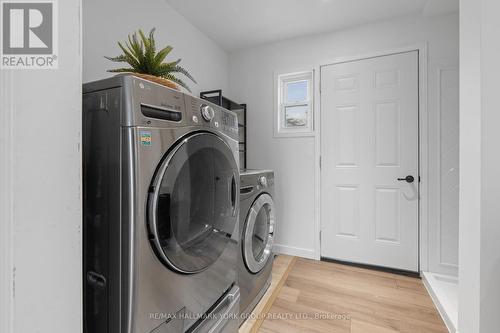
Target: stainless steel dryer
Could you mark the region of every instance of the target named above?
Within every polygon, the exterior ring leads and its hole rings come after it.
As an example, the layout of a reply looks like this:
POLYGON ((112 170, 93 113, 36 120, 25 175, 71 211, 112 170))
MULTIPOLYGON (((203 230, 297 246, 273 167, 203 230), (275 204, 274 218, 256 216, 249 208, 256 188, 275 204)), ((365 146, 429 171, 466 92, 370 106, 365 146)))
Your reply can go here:
POLYGON ((238 314, 239 290, 236 284, 237 274, 239 195, 238 135, 236 114, 204 101, 132 76, 121 76, 84 85, 83 109, 84 275, 84 333, 136 333, 197 332, 237 332, 238 320, 228 320, 230 314, 238 314))
POLYGON ((274 192, 274 171, 243 170, 240 175, 241 184, 240 197, 240 231, 241 235, 240 242, 239 271, 238 282, 241 294, 240 306, 242 323, 262 297, 271 283, 273 259, 272 250, 275 226, 275 210, 273 198, 274 192))

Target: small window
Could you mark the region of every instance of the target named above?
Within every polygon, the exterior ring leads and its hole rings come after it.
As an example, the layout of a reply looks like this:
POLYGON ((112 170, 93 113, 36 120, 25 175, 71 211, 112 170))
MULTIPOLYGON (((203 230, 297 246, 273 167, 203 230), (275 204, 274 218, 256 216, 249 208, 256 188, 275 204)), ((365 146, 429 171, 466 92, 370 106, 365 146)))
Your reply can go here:
POLYGON ((312 134, 313 126, 312 127, 313 97, 312 89, 313 81, 313 71, 299 73, 285 74, 277 75, 276 83, 278 87, 276 114, 277 123, 275 127, 275 135, 280 136, 291 136, 308 134, 312 134))

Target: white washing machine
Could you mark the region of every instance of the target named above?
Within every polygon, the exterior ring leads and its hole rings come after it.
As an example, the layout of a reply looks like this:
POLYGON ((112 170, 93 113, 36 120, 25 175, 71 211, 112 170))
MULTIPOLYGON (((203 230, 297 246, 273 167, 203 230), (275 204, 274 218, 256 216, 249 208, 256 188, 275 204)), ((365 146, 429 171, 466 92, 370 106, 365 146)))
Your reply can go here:
POLYGON ((272 276, 273 254, 272 250, 276 220, 274 203, 273 199, 274 193, 274 172, 263 170, 243 170, 240 175, 241 188, 240 193, 240 247, 238 284, 240 288, 241 297, 240 302, 240 312, 241 324, 246 319, 260 300, 270 285, 272 276))

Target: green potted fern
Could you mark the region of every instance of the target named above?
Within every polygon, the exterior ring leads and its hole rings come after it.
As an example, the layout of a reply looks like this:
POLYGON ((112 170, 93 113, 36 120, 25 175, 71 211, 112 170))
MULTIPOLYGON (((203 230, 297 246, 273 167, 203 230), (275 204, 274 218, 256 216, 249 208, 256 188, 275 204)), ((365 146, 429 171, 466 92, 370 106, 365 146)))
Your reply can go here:
POLYGON ((124 54, 114 57, 104 57, 112 62, 127 63, 130 67, 119 68, 108 70, 108 72, 117 73, 128 73, 159 84, 178 90, 180 86, 191 92, 189 86, 181 79, 176 76, 180 73, 195 83, 195 80, 187 70, 179 65, 181 59, 170 62, 165 62, 166 56, 174 49, 169 45, 157 52, 156 43, 154 36, 155 29, 153 28, 147 37, 141 29, 128 36, 128 42, 122 43, 118 41, 118 45, 124 54))

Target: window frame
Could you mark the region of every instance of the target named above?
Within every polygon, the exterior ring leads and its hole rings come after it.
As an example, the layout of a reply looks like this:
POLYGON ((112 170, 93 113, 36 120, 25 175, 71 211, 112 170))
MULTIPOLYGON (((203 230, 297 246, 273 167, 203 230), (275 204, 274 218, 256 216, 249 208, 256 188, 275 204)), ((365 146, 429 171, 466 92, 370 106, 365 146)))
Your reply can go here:
POLYGON ((312 136, 314 135, 314 70, 305 71, 290 73, 275 73, 275 87, 276 91, 275 98, 275 112, 274 117, 275 121, 274 128, 274 137, 289 137, 312 136), (286 107, 303 106, 307 107, 306 126, 288 127, 286 125, 286 107), (298 102, 286 102, 287 96, 287 84, 307 81, 307 100, 298 102))

